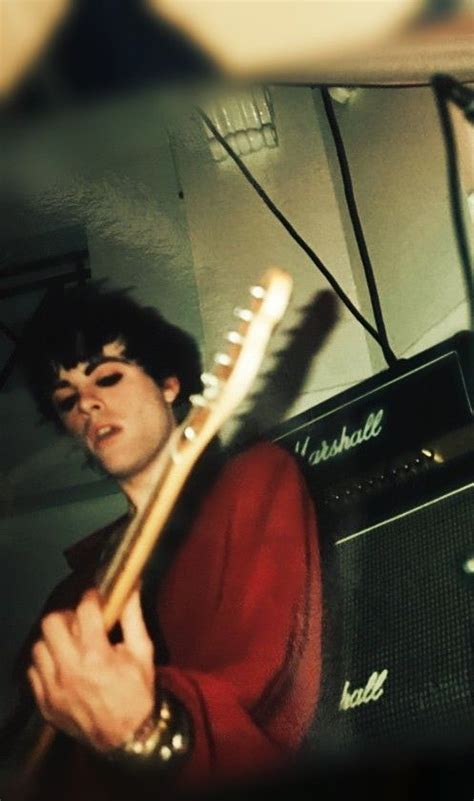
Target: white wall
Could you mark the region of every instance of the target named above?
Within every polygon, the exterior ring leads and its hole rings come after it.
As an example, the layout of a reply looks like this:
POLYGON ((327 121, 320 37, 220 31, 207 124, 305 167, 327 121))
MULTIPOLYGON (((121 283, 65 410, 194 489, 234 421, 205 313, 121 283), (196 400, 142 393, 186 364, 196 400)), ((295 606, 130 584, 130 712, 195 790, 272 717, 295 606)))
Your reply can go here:
MULTIPOLYGON (((411 355, 468 326, 464 286, 451 219, 445 163, 445 153, 434 99, 430 87, 395 89, 361 89, 347 106, 335 106, 351 169, 358 207, 376 277, 390 341, 397 356, 411 355)), ((364 281, 346 215, 345 226, 358 288, 364 281)), ((458 136, 458 145, 462 157, 469 161, 469 138, 458 136)), ((371 344, 371 353, 376 369, 384 365, 380 354, 371 344)), ((368 310, 368 298, 361 293, 364 310, 368 310)))
MULTIPOLYGON (((234 164, 229 161, 217 163, 212 160, 200 119, 194 114, 188 118, 186 126, 176 133, 179 175, 185 190, 188 227, 203 319, 205 350, 208 360, 221 344, 221 337, 232 322, 232 308, 246 297, 247 289, 267 267, 276 264, 291 272, 295 284, 292 306, 273 345, 273 349, 281 348, 286 332, 296 323, 299 310, 314 294, 328 285, 311 261, 270 212, 234 164)), ((320 128, 310 88, 272 88, 272 96, 279 143, 277 148, 263 150, 246 157, 246 164, 273 200, 333 273, 357 306, 358 299, 320 128)), ((312 405, 370 374, 371 368, 364 331, 342 307, 339 321, 322 351, 316 355, 302 391, 286 414, 291 415, 312 405)), ((312 343, 308 341, 305 346, 310 350, 312 343)), ((268 403, 273 403, 269 392, 268 403)))
MULTIPOLYGON (((183 203, 157 93, 146 93, 75 108, 3 133, 4 156, 4 210, 0 227, 3 250, 15 254, 14 242, 71 226, 83 226, 87 232, 92 278, 109 277, 113 285, 134 287, 133 294, 139 301, 157 306, 167 316, 177 321, 200 341, 202 337, 201 319, 183 203)), ((38 417, 26 392, 12 379, 0 397, 0 466, 7 465, 18 487, 22 482, 27 486, 38 480, 38 461, 44 461, 40 489, 97 480, 83 465, 84 460, 74 449, 58 442, 49 430, 37 425, 38 417), (15 406, 15 418, 12 426, 11 409, 15 406)), ((11 303, 16 306, 25 301, 15 298, 11 303)))
POLYGON ((89 241, 93 278, 108 276, 118 284, 136 284, 136 296, 142 301, 154 302, 167 314, 177 316, 182 310, 183 295, 188 296, 187 313, 183 325, 199 338, 201 332, 198 305, 195 293, 193 269, 186 228, 185 216, 167 133, 160 106, 160 95, 149 91, 78 107, 38 120, 3 136, 4 158, 4 186, 10 187, 9 203, 2 218, 2 240, 22 238, 74 224, 86 226, 89 241))

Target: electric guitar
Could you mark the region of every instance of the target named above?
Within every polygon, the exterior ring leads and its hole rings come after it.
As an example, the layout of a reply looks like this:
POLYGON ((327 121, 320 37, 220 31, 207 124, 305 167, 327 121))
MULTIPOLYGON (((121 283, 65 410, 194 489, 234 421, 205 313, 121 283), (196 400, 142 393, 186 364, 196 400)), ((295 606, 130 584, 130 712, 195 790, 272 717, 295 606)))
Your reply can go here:
MULTIPOLYGON (((258 285, 251 288, 248 307, 234 310, 239 324, 228 333, 226 349, 215 356, 212 370, 201 377, 205 388, 201 394, 190 397, 191 409, 184 421, 173 432, 162 452, 159 476, 143 511, 135 516, 98 581, 97 588, 103 600, 103 613, 106 630, 110 631, 118 620, 129 595, 137 585, 150 555, 156 546, 183 487, 195 463, 210 441, 248 393, 263 360, 270 337, 286 311, 292 291, 292 278, 280 268, 272 268, 265 272, 258 285)), ((22 770, 21 780, 14 782, 12 796, 17 801, 27 798, 37 771, 54 740, 55 729, 46 723, 22 770)))

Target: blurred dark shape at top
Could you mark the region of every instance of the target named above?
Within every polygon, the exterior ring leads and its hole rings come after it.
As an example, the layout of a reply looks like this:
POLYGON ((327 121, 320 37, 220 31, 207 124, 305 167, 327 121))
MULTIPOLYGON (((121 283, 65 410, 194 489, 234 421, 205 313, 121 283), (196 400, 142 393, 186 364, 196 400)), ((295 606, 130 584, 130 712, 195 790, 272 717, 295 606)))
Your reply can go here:
POLYGON ((159 84, 173 84, 190 80, 201 80, 215 75, 217 70, 210 58, 181 33, 146 9, 140 0, 74 0, 73 8, 51 40, 44 53, 32 66, 4 104, 4 110, 9 114, 43 113, 76 102, 159 84))

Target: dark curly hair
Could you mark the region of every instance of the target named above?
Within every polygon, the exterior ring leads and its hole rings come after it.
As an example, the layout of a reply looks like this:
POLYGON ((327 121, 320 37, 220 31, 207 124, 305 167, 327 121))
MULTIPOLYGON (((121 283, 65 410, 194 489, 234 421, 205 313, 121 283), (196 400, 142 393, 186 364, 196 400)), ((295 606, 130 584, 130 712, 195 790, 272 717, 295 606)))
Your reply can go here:
POLYGON ((188 396, 201 390, 201 365, 198 347, 190 335, 166 320, 155 308, 142 306, 129 296, 128 290, 106 289, 103 282, 90 282, 84 286, 69 288, 54 288, 48 292, 37 311, 26 324, 20 348, 20 357, 25 370, 28 384, 39 411, 46 419, 60 422, 52 400, 52 392, 59 365, 69 369, 81 361, 88 361, 99 354, 105 344, 119 339, 124 343, 126 357, 140 365, 159 387, 167 377, 177 376, 180 382, 180 391, 174 402, 176 417, 181 420, 188 408, 188 396))

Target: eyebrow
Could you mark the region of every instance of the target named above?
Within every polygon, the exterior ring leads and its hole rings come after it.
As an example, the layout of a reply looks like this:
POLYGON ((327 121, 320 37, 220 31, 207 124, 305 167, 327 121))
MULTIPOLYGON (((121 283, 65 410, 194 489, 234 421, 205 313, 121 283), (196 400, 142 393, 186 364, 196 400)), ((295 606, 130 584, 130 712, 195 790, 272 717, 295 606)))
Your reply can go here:
MULTIPOLYGON (((89 360, 84 372, 85 376, 90 376, 99 366, 105 363, 117 363, 130 364, 129 360, 123 357, 117 357, 100 355, 100 356, 93 357, 89 360)), ((71 387, 71 383, 65 379, 58 379, 53 385, 53 391, 60 389, 71 387)))

